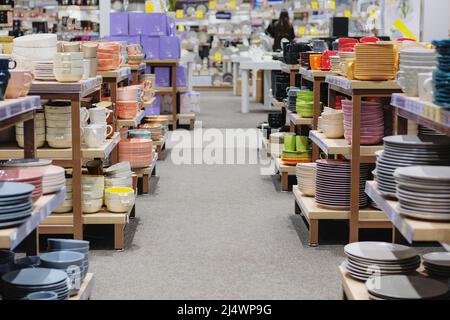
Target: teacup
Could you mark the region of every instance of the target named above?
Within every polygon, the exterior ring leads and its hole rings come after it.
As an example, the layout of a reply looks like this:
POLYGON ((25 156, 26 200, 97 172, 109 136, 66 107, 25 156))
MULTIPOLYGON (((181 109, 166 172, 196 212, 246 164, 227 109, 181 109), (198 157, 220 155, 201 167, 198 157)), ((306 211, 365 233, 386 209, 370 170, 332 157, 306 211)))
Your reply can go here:
POLYGON ((113 130, 112 126, 104 124, 91 124, 81 129, 84 141, 86 144, 88 148, 95 148, 101 146, 104 141, 105 141, 107 136, 113 132, 113 130))
POLYGON ((63 46, 64 52, 80 52, 80 43, 78 42, 66 42, 62 44, 64 45, 63 46))
POLYGON ((433 94, 432 77, 432 73, 419 73, 418 76, 418 91, 420 99, 424 101, 431 102, 432 100, 433 94))
POLYGON ((113 111, 104 107, 96 107, 88 109, 90 121, 92 123, 98 123, 103 124, 101 123, 106 123, 108 117, 113 111))
POLYGON ((10 77, 6 91, 6 98, 16 98, 27 95, 30 88, 32 82, 34 78, 32 72, 24 70, 10 70, 10 77))
POLYGON ((85 59, 97 58, 97 54, 98 44, 93 42, 85 42, 87 43, 83 43, 82 48, 83 54, 85 59))

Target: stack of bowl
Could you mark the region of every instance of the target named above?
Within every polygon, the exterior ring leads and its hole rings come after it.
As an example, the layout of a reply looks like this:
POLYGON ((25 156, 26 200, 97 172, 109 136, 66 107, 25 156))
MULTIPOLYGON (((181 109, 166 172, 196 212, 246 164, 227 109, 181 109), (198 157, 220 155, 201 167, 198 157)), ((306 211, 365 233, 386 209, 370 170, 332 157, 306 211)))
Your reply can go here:
POLYGON ((296 165, 296 169, 297 185, 299 190, 306 196, 315 196, 316 172, 316 163, 300 163, 296 165))
POLYGON ((314 105, 313 98, 313 92, 309 90, 299 90, 298 92, 297 90, 296 108, 296 112, 303 118, 312 118, 313 116, 313 103, 314 105))
POLYGON ((143 60, 145 56, 142 52, 142 48, 140 44, 129 44, 126 48, 128 59, 128 64, 131 65, 139 65, 143 60))
POLYGON ((119 161, 129 161, 132 168, 147 167, 152 163, 153 156, 152 155, 153 151, 153 147, 152 140, 146 139, 141 139, 133 138, 129 139, 123 140, 119 142, 119 161))
POLYGON ((83 78, 84 70, 83 53, 79 52, 67 52, 65 53, 56 53, 53 60, 54 65, 53 69, 55 77, 58 82, 75 82, 79 81, 83 78))
POLYGON ((336 110, 327 107, 322 113, 319 119, 320 123, 320 128, 323 132, 327 138, 333 139, 342 138, 344 135, 344 114, 341 110, 336 110))
POLYGON ((84 256, 81 269, 82 280, 84 279, 88 271, 89 267, 89 241, 82 240, 64 239, 60 239, 48 238, 48 251, 51 252, 65 251, 76 252, 83 254, 84 256))
POLYGON ((142 103, 143 88, 142 85, 135 85, 131 86, 123 87, 117 89, 117 98, 116 109, 118 118, 123 119, 133 119, 137 114, 142 103))
POLYGON ((72 178, 66 178, 66 185, 65 183, 66 189, 66 195, 65 199, 61 205, 52 212, 54 213, 66 213, 72 211, 73 206, 72 199, 72 178))
MULTIPOLYGON (((35 118, 35 132, 36 138, 35 143, 37 148, 42 147, 45 143, 46 138, 45 135, 45 118, 44 113, 36 113, 35 118)), ((23 122, 16 125, 16 140, 18 144, 19 147, 23 148, 24 146, 24 126, 23 122)))
POLYGON ((135 201, 135 193, 133 189, 128 187, 115 187, 113 188, 109 188, 105 189, 105 203, 108 209, 108 211, 118 213, 128 212, 133 206, 135 201))
POLYGON ((98 64, 97 71, 103 71, 114 70, 118 69, 121 64, 123 60, 121 53, 122 47, 119 43, 111 42, 100 43, 97 50, 98 64))
POLYGON ((84 71, 83 78, 88 78, 95 77, 97 74, 97 67, 98 63, 97 58, 97 52, 98 44, 94 42, 86 42, 82 44, 83 60, 84 71))
POLYGON ((57 251, 53 252, 45 253, 40 256, 41 266, 45 268, 62 270, 66 272, 69 278, 70 284, 69 286, 70 290, 70 295, 74 295, 77 294, 80 288, 80 285, 85 275, 83 272, 83 263, 85 259, 85 254, 73 251, 57 251))
POLYGON ((151 133, 151 137, 153 141, 160 141, 163 137, 163 127, 161 124, 157 123, 146 123, 140 125, 139 128, 147 130, 151 133))
POLYGON ((332 72, 339 73, 340 71, 340 57, 337 55, 335 55, 330 57, 331 69, 332 72))
POLYGON ((301 88, 293 87, 289 87, 285 90, 287 90, 287 99, 285 103, 286 107, 289 111, 294 112, 296 107, 297 94, 300 89, 301 88))
POLYGON ((44 108, 46 124, 46 139, 50 147, 55 148, 70 148, 72 145, 72 124, 71 105, 70 101, 53 101, 46 104, 44 108))
POLYGON ((82 211, 85 213, 94 213, 99 212, 103 205, 104 181, 104 176, 94 175, 82 175, 82 211))
POLYGON ((133 185, 131 166, 130 162, 126 161, 124 162, 120 162, 109 167, 105 169, 106 176, 105 179, 105 188, 116 187, 132 187, 133 185))

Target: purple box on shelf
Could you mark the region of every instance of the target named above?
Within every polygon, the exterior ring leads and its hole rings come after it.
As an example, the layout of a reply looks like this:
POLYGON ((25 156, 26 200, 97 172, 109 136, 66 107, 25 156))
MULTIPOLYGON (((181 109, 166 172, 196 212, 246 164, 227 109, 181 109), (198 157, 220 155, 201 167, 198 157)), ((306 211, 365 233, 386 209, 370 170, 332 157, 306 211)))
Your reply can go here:
POLYGON ((175 21, 172 17, 166 16, 167 18, 167 35, 170 36, 175 36, 176 32, 176 25, 175 21))
POLYGON ((167 34, 167 19, 165 14, 159 13, 152 13, 131 12, 129 15, 129 34, 134 35, 139 35, 158 36, 167 34))
POLYGON ((155 67, 155 77, 156 87, 170 87, 170 68, 166 67, 155 67))
POLYGON ((165 59, 179 59, 180 57, 180 40, 178 37, 174 36, 161 36, 160 39, 160 45, 159 43, 160 51, 160 59, 164 60, 165 59))
POLYGON ((104 37, 105 40, 112 41, 124 41, 128 43, 129 44, 140 44, 140 36, 129 36, 127 35, 123 36, 118 35, 120 36, 108 36, 104 37))
POLYGON ((141 44, 143 48, 143 52, 145 55, 146 59, 150 60, 159 59, 160 57, 159 50, 160 46, 159 41, 159 37, 151 36, 141 36, 141 44))
POLYGON ((110 13, 110 35, 128 35, 129 33, 129 18, 128 13, 124 12, 114 12, 110 13))
POLYGON ((147 116, 156 115, 160 115, 161 111, 160 99, 161 99, 160 95, 155 95, 155 100, 151 107, 146 107, 145 110, 145 115, 147 116))
POLYGON ((186 85, 186 71, 184 67, 182 66, 177 66, 176 71, 177 78, 176 79, 177 87, 185 87, 186 85))

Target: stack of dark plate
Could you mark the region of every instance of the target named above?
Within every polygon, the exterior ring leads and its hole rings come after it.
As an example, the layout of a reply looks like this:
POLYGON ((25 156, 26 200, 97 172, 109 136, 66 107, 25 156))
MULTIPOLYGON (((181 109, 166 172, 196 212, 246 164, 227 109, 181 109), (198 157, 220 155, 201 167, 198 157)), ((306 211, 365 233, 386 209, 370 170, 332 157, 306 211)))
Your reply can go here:
POLYGON ((372 300, 447 300, 449 293, 448 284, 445 282, 418 275, 388 275, 384 276, 371 278, 366 281, 366 287, 369 293, 369 298, 372 300))
POLYGON ((70 282, 70 295, 74 295, 78 292, 85 275, 83 272, 83 262, 85 258, 85 255, 81 253, 72 251, 56 251, 43 254, 40 257, 41 262, 41 266, 45 268, 49 268, 58 269, 66 272, 69 278, 70 282))
POLYGON ((0 250, 0 276, 3 274, 8 272, 11 271, 14 264, 14 257, 15 255, 13 251, 5 250, 0 250))
MULTIPOLYGON (((316 175, 316 184, 315 199, 317 204, 321 207, 338 210, 344 210, 349 209, 350 205, 351 181, 351 163, 347 161, 325 160, 317 160, 316 175)), ((370 177, 370 166, 366 164, 361 164, 360 171, 360 192, 359 203, 360 207, 364 207, 368 205, 368 197, 364 191, 366 182, 370 177)))
POLYGON ((450 278, 450 252, 434 252, 423 255, 423 263, 424 267, 429 274, 433 276, 439 277, 450 278))
POLYGON ((418 135, 421 136, 445 136, 445 134, 443 134, 427 127, 420 125, 418 127, 418 135))
POLYGON ((82 279, 84 279, 88 271, 89 267, 89 241, 80 240, 64 239, 56 239, 50 238, 52 239, 48 239, 48 249, 50 252, 65 251, 77 252, 83 254, 84 256, 82 263, 82 279))
POLYGON ((344 251, 348 259, 343 263, 350 276, 358 280, 365 281, 369 278, 375 276, 391 275, 396 274, 408 274, 415 271, 420 265, 421 259, 414 249, 406 246, 383 242, 355 242, 345 246, 344 251))
POLYGON ((436 50, 438 53, 437 61, 438 60, 437 70, 433 72, 433 89, 434 103, 445 108, 450 108, 450 85, 449 87, 450 79, 450 39, 445 39, 441 40, 435 40, 431 43, 436 46, 436 50))
POLYGON ((13 182, 0 182, 0 229, 5 228, 9 228, 24 223, 31 216, 33 208, 32 195, 35 188, 32 184, 13 182))
POLYGON ((282 112, 270 112, 268 115, 268 123, 271 128, 279 128, 285 125, 285 118, 282 112))
POLYGON ((450 162, 450 139, 446 137, 434 136, 397 135, 395 136, 389 136, 384 138, 384 151, 378 153, 375 179, 378 184, 378 189, 383 195, 396 198, 396 182, 393 176, 394 171, 398 168, 417 165, 448 165, 450 162))
POLYGON ((2 276, 2 296, 4 300, 18 300, 26 298, 31 293, 45 291, 55 291, 58 295, 58 300, 67 300, 69 296, 69 280, 66 272, 62 270, 41 268, 28 268, 9 272, 2 276))

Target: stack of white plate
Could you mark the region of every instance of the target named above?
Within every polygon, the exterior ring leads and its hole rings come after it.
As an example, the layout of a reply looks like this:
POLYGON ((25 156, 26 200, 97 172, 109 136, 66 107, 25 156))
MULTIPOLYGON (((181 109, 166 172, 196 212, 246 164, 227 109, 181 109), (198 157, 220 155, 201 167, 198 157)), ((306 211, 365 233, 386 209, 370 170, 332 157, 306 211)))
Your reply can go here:
POLYGON ((94 213, 99 212, 103 205, 104 191, 104 176, 94 175, 82 175, 82 211, 85 213, 94 213))
POLYGON ((377 163, 375 175, 375 179, 378 184, 378 189, 383 195, 396 198, 396 182, 393 176, 394 171, 398 168, 417 165, 445 165, 450 163, 450 139, 438 136, 425 136, 397 135, 395 136, 389 136, 384 138, 384 152, 377 152, 377 163))
POLYGON ((421 259, 414 249, 406 246, 383 242, 355 242, 345 246, 344 249, 347 259, 344 264, 350 276, 358 280, 366 281, 369 277, 396 274, 408 274, 415 271, 420 265, 421 259))
POLYGON ((66 181, 65 176, 65 172, 64 168, 58 166, 52 165, 41 167, 35 168, 43 172, 43 194, 55 193, 65 186, 66 181))
POLYGON ((397 184, 397 197, 399 201, 398 211, 402 214, 414 218, 428 220, 441 220, 450 221, 450 166, 410 166, 396 169, 394 173, 395 180, 397 184))
POLYGON ((366 287, 369 293, 369 298, 372 300, 447 300, 449 291, 448 286, 446 282, 417 275, 387 275, 383 276, 370 278, 366 282, 366 287))
POLYGON ((129 161, 123 161, 125 162, 120 162, 109 167, 105 169, 106 176, 105 179, 105 188, 116 187, 126 187, 133 188, 133 182, 132 177, 133 173, 131 170, 131 166, 129 161))
POLYGON ((53 61, 38 61, 35 63, 34 70, 34 75, 36 80, 49 81, 54 81, 56 80, 53 72, 53 61))
POLYGON ((340 72, 340 57, 337 55, 330 57, 330 62, 332 67, 331 71, 338 73, 340 72))
POLYGON ((17 69, 23 69, 33 71, 37 62, 48 61, 52 61, 54 56, 57 52, 57 34, 33 34, 15 38, 13 41, 13 48, 12 57, 17 63, 17 69))
POLYGON ((423 263, 424 267, 429 274, 433 276, 439 277, 450 278, 450 252, 434 252, 423 255, 423 263))
MULTIPOLYGON (((37 148, 42 147, 45 143, 46 138, 45 133, 46 133, 45 126, 45 117, 44 113, 36 113, 35 120, 35 132, 36 138, 35 143, 37 148)), ((19 146, 19 147, 23 148, 24 146, 24 126, 23 122, 16 124, 16 140, 19 146)))
POLYGON ((71 212, 73 208, 72 195, 72 178, 67 178, 66 180, 65 178, 66 193, 66 197, 62 204, 59 207, 52 212, 54 213, 64 213, 71 212))
POLYGON ((315 195, 316 175, 316 163, 300 163, 296 165, 296 170, 297 184, 298 188, 304 195, 313 197, 315 195))
POLYGON ((72 126, 71 105, 70 101, 54 101, 50 104, 46 104, 44 108, 46 121, 46 138, 48 143, 50 147, 55 148, 70 148, 72 144, 72 126))

